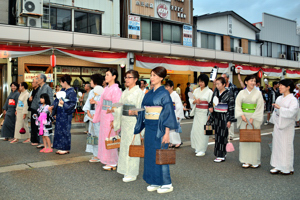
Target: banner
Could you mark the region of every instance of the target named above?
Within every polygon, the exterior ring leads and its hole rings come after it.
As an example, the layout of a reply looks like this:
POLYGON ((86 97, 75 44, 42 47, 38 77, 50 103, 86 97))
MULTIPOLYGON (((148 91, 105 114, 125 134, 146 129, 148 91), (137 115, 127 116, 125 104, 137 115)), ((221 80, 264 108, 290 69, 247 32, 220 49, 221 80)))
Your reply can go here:
POLYGON ((140 39, 140 18, 139 16, 129 15, 128 16, 128 38, 136 39, 140 39))
POLYGON ((0 58, 9 58, 9 57, 13 58, 27 56, 39 54, 47 51, 51 49, 51 48, 33 47, 27 46, 23 46, 5 45, 0 45, 0 58))
MULTIPOLYGON (((40 74, 28 73, 24 73, 24 82, 33 82, 33 79, 38 78, 36 77, 40 74)), ((46 82, 53 82, 53 74, 45 74, 47 78, 46 82)))

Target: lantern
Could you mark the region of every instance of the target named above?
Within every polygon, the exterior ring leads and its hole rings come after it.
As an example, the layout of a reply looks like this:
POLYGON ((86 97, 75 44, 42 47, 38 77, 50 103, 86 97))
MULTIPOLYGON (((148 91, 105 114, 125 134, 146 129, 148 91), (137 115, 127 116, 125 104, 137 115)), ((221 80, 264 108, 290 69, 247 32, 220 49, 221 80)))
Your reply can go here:
POLYGON ((260 70, 259 72, 258 70, 258 77, 261 78, 262 78, 263 74, 264 73, 260 70))
POLYGON ((57 66, 56 65, 56 56, 54 54, 50 56, 50 65, 53 67, 57 66))

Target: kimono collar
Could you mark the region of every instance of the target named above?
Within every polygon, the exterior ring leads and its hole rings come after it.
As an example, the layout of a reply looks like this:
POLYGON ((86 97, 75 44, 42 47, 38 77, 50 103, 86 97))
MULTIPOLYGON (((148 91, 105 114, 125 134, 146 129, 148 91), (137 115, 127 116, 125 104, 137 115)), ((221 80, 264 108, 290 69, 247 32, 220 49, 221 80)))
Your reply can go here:
POLYGON ((112 88, 117 87, 118 89, 118 84, 116 83, 110 86, 108 85, 107 84, 107 88, 112 88))
POLYGON ((205 86, 203 90, 202 91, 200 86, 199 89, 202 93, 203 92, 209 89, 207 85, 206 88, 205 86))
POLYGON ((128 92, 132 93, 133 92, 137 90, 138 89, 140 88, 138 87, 140 86, 136 85, 129 90, 129 88, 125 89, 129 91, 128 92))
POLYGON ((288 94, 288 95, 284 97, 284 95, 282 95, 282 97, 283 99, 288 98, 286 99, 293 97, 294 97, 292 93, 288 94))
POLYGON ((154 91, 154 87, 152 90, 153 94, 155 92, 158 92, 166 88, 162 85, 154 91))

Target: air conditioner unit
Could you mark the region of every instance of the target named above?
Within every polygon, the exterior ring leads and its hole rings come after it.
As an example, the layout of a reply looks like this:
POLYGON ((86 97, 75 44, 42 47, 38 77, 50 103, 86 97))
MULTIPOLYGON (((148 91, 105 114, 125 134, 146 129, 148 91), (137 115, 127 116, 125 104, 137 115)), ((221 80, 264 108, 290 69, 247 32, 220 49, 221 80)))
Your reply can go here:
POLYGON ((236 53, 243 53, 243 48, 241 47, 236 47, 236 53))
POLYGON ((43 0, 22 0, 22 14, 31 15, 37 15, 42 16, 43 14, 43 0))
POLYGON ((286 59, 286 55, 284 54, 280 54, 279 57, 281 59, 286 59))
POLYGON ((32 27, 41 28, 41 18, 39 17, 40 18, 34 17, 27 17, 27 25, 28 27, 32 27))

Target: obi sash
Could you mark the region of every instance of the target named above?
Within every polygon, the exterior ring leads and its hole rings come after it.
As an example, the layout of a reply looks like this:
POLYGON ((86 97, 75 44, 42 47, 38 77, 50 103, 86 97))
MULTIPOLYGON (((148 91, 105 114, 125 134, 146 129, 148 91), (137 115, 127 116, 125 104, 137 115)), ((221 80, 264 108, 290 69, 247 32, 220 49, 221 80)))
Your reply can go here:
POLYGON ((208 102, 206 101, 200 101, 200 104, 196 104, 196 108, 201 109, 208 109, 208 102))
POLYGON ((9 99, 8 104, 9 105, 15 106, 16 104, 14 99, 9 99))
POLYGON ((126 116, 130 116, 134 117, 134 115, 129 115, 129 110, 132 110, 130 109, 136 108, 135 105, 124 104, 123 107, 122 115, 126 116))
POLYGON ((145 119, 156 120, 158 120, 161 112, 162 111, 162 107, 160 106, 145 106, 145 119))
POLYGON ((242 111, 248 113, 254 113, 256 108, 257 104, 252 104, 242 103, 242 111))
POLYGON ((214 107, 214 111, 216 112, 225 113, 228 111, 228 104, 224 103, 219 103, 218 105, 214 107))
POLYGON ((107 109, 112 107, 112 101, 104 100, 103 99, 102 110, 107 110, 107 109))
POLYGON ((18 102, 18 107, 24 107, 24 103, 20 100, 18 102))

